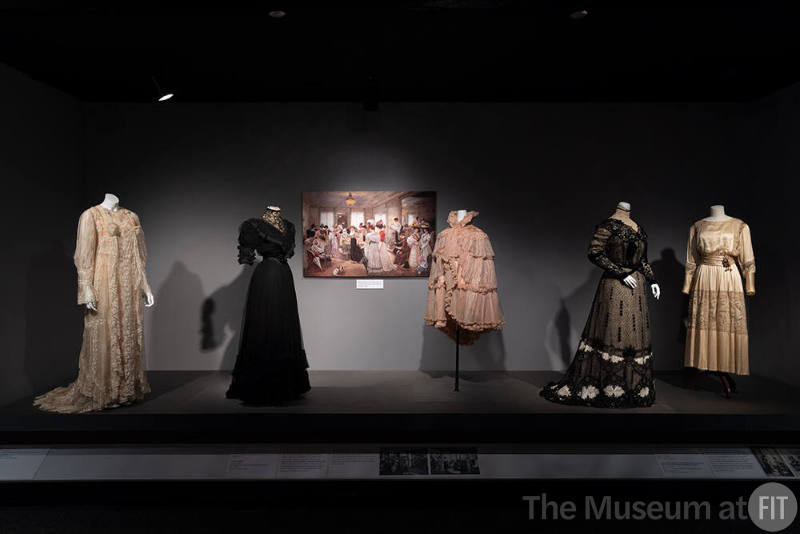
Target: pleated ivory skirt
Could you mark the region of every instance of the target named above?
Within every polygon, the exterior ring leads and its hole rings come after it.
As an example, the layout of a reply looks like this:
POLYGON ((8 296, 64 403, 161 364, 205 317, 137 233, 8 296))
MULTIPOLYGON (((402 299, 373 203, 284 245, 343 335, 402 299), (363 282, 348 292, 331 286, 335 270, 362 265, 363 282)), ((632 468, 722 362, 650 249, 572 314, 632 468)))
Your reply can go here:
POLYGON ((745 307, 745 296, 741 275, 735 263, 728 266, 703 264, 698 266, 690 293, 689 314, 685 355, 685 365, 703 370, 717 371, 745 375, 749 373, 747 321, 745 307))

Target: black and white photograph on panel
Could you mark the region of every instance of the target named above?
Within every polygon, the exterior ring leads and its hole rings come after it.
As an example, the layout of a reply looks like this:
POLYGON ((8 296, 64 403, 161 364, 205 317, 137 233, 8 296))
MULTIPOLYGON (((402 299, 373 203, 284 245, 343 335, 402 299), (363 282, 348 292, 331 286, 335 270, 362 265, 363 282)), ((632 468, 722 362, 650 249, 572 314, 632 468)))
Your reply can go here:
POLYGON ((789 449, 779 449, 782 456, 786 461, 796 477, 800 475, 800 449, 794 448, 789 449))
POLYGON ((426 449, 382 449, 380 452, 380 464, 379 473, 381 476, 404 475, 428 475, 430 472, 428 462, 428 455, 426 449))
POLYGON ((774 448, 752 448, 753 452, 764 471, 767 476, 776 477, 794 477, 793 472, 784 460, 779 451, 774 448))
POLYGON ((454 449, 430 449, 429 453, 430 459, 430 467, 432 475, 476 475, 480 474, 478 454, 476 448, 458 448, 454 449))

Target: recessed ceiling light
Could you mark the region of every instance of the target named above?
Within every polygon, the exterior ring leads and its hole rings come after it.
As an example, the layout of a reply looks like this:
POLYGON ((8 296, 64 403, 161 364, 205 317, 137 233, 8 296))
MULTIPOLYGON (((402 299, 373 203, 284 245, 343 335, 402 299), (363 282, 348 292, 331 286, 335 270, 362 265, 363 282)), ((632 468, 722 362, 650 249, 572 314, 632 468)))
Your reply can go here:
POLYGON ((269 16, 273 18, 279 19, 282 18, 286 16, 286 12, 281 10, 274 10, 269 12, 269 16))
POLYGON ((163 102, 168 100, 172 98, 175 95, 172 93, 166 93, 158 98, 159 103, 160 102, 163 102))
POLYGON ((587 10, 583 9, 579 10, 577 10, 571 13, 570 16, 573 20, 578 20, 586 17, 589 13, 587 10))

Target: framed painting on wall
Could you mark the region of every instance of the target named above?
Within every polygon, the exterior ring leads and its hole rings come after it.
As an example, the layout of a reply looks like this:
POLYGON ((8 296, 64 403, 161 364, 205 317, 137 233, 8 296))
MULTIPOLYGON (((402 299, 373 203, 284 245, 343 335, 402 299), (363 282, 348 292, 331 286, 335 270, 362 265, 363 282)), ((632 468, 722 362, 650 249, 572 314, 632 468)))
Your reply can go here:
POLYGON ((330 191, 326 192, 304 192, 302 198, 303 270, 305 277, 427 277, 430 272, 431 254, 435 243, 436 193, 432 191, 330 191))

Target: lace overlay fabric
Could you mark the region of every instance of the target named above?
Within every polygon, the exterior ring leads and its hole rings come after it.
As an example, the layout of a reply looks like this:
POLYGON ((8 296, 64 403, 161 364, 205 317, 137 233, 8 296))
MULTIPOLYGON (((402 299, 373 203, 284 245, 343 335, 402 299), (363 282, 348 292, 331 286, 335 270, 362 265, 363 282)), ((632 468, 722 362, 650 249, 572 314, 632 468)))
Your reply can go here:
POLYGON ((432 256, 431 272, 428 283, 427 306, 425 316, 426 324, 434 326, 455 340, 457 326, 460 330, 458 338, 460 344, 472 344, 483 332, 501 329, 504 322, 497 293, 497 282, 494 263, 494 253, 487 235, 471 223, 479 212, 468 212, 464 219, 458 222, 457 211, 449 213, 448 222, 451 227, 442 231, 437 237, 432 256))
POLYGON ((689 317, 684 365, 700 369, 749 375, 748 336, 745 302, 745 294, 755 294, 755 261, 749 227, 741 220, 733 218, 725 221, 698 221, 690 229, 687 245, 686 273, 683 291, 689 294, 689 317))
POLYGON ((545 386, 541 393, 544 398, 557 403, 612 408, 651 406, 655 400, 655 389, 653 381, 653 356, 651 346, 650 319, 647 300, 648 282, 655 283, 655 276, 646 258, 646 235, 642 230, 636 231, 623 223, 609 219, 597 227, 589 248, 589 259, 606 271, 599 283, 578 349, 564 377, 545 386), (636 288, 627 287, 620 279, 630 275, 638 282, 636 288))
POLYGON ((652 284, 657 283, 654 273, 649 263, 647 253, 647 236, 643 228, 635 229, 623 222, 613 218, 609 218, 597 226, 588 250, 589 259, 595 264, 605 270, 607 274, 623 279, 637 270, 643 274, 648 283, 652 284))
POLYGON ((142 298, 150 291, 145 274, 146 251, 143 232, 137 214, 125 209, 110 211, 98 205, 85 211, 80 217, 74 259, 78 274, 78 305, 95 302, 97 311, 85 309, 83 341, 79 358, 78 380, 67 386, 57 388, 35 399, 34 405, 46 411, 62 413, 81 413, 129 404, 142 399, 150 390, 146 376, 143 347, 142 298))
POLYGON ((271 225, 276 228, 279 232, 283 233, 286 227, 285 222, 281 215, 279 211, 271 210, 268 209, 262 216, 262 220, 263 220, 271 225))

